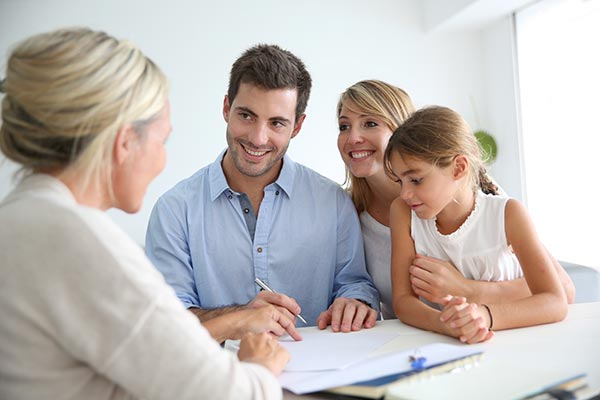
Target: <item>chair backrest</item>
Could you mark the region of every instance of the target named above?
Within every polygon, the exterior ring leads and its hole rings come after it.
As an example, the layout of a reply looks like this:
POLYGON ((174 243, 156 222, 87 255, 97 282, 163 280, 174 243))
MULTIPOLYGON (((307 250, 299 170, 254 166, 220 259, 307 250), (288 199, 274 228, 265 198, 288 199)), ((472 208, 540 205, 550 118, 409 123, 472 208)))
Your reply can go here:
POLYGON ((560 263, 571 278, 576 290, 574 303, 592 302, 600 301, 600 273, 597 269, 568 262, 560 261, 560 263))

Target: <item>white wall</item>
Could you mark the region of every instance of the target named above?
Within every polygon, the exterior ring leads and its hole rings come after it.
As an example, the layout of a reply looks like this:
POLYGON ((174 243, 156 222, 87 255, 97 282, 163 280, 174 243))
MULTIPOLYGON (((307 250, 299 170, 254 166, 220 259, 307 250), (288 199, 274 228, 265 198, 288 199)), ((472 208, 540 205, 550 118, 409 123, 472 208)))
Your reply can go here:
MULTIPOLYGON (((222 99, 226 91, 230 65, 244 49, 257 43, 275 43, 289 49, 304 60, 315 82, 307 112, 308 116, 300 135, 292 141, 289 152, 292 157, 338 182, 343 180, 343 165, 336 148, 335 106, 340 92, 358 80, 372 78, 385 80, 407 90, 417 105, 440 104, 456 109, 476 128, 484 128, 499 136, 499 158, 493 169, 496 177, 509 193, 521 194, 511 186, 513 170, 503 168, 513 161, 505 158, 504 143, 509 143, 515 132, 512 126, 504 129, 505 118, 514 118, 514 98, 506 100, 505 82, 513 76, 505 45, 510 42, 503 25, 487 27, 483 30, 423 30, 423 3, 417 0, 307 0, 300 2, 269 0, 216 2, 183 0, 162 1, 146 0, 105 0, 98 2, 75 0, 1 0, 0 5, 0 52, 5 56, 11 44, 29 35, 63 26, 87 25, 133 41, 161 66, 171 80, 173 134, 167 145, 169 160, 165 170, 150 187, 142 211, 133 217, 112 210, 111 216, 141 244, 150 210, 158 196, 205 164, 212 162, 225 146, 225 126, 221 114, 222 99), (477 105, 478 121, 475 115, 473 102, 477 105), (490 46, 501 48, 497 55, 490 46)), ((11 189, 10 174, 14 168, 9 165, 0 167, 0 198, 11 189)))
POLYGON ((495 136, 498 147, 498 153, 495 161, 489 169, 490 173, 500 182, 504 190, 512 196, 525 202, 524 178, 522 172, 523 168, 522 147, 520 129, 518 95, 518 80, 515 74, 515 63, 514 32, 513 21, 511 17, 505 17, 491 24, 483 31, 484 65, 483 65, 485 88, 484 102, 486 109, 486 124, 485 128, 495 136))

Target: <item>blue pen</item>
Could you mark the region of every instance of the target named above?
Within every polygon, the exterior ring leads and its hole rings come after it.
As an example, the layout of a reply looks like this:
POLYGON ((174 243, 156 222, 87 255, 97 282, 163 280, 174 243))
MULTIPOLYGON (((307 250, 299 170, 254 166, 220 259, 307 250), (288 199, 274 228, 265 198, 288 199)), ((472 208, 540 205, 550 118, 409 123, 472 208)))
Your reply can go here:
MULTIPOLYGON (((256 277, 255 282, 261 289, 262 289, 266 291, 275 293, 275 291, 273 290, 265 283, 260 279, 256 277)), ((307 321, 299 314, 296 316, 306 325, 308 325, 307 321)))

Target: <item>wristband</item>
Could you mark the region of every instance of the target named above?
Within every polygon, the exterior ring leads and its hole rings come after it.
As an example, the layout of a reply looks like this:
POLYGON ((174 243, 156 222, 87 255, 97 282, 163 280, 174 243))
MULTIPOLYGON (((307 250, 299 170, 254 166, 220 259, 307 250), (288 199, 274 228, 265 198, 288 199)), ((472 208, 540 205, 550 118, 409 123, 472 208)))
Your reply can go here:
POLYGON ((489 306, 486 304, 480 304, 484 307, 485 307, 489 315, 490 321, 489 330, 491 331, 493 327, 493 318, 492 313, 489 306))

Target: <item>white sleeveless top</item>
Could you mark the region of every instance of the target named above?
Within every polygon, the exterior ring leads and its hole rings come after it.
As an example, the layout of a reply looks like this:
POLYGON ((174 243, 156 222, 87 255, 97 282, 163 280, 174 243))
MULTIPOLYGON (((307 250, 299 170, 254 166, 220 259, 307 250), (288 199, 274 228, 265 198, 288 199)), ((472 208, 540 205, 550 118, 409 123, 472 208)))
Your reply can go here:
POLYGON ((475 207, 471 214, 459 229, 448 235, 441 234, 436 228, 435 219, 425 220, 419 218, 412 211, 411 224, 411 232, 415 245, 416 253, 437 258, 451 262, 468 279, 487 281, 498 281, 513 280, 523 276, 521 267, 516 257, 508 245, 505 230, 505 207, 509 198, 504 196, 487 195, 479 190, 475 200, 475 207))
POLYGON ((367 270, 372 278, 375 286, 379 292, 381 309, 382 315, 384 319, 392 319, 396 318, 393 310, 392 301, 391 270, 391 239, 390 228, 380 223, 371 216, 366 210, 360 213, 360 220, 364 243, 367 270))

